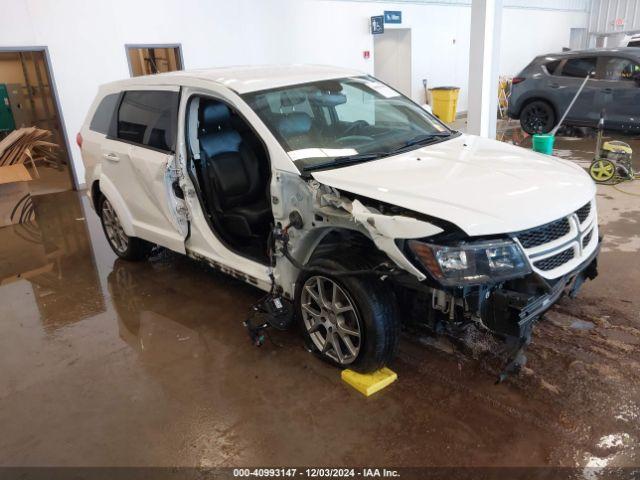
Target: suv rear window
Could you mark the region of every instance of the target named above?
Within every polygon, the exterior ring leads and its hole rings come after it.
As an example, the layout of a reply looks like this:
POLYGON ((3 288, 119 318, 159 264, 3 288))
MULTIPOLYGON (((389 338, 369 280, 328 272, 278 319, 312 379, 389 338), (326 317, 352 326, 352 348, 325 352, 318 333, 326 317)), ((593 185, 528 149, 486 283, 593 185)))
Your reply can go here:
POLYGON ((109 94, 102 99, 95 112, 89 126, 90 130, 107 135, 112 118, 117 105, 119 94, 109 94))
POLYGON ((552 75, 554 74, 556 70, 560 63, 560 60, 554 60, 556 61, 552 61, 545 64, 545 67, 548 73, 552 75))
POLYGON ((562 68, 561 75, 563 76, 585 78, 587 75, 596 70, 597 57, 585 57, 581 58, 572 58, 567 60, 562 68))
POLYGON ((162 91, 126 91, 119 109, 117 125, 117 138, 126 141, 165 151, 174 151, 175 147, 177 114, 179 97, 178 92, 162 91))

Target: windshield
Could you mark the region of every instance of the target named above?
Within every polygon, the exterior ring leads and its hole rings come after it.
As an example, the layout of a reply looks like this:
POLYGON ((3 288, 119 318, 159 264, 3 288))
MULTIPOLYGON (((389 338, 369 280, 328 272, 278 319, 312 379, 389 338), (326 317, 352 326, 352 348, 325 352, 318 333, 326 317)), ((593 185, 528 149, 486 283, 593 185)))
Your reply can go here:
POLYGON ((242 96, 264 122, 301 171, 335 167, 379 158, 438 141, 450 136, 453 132, 418 105, 391 88, 369 76, 364 76, 316 82, 250 93, 242 96))

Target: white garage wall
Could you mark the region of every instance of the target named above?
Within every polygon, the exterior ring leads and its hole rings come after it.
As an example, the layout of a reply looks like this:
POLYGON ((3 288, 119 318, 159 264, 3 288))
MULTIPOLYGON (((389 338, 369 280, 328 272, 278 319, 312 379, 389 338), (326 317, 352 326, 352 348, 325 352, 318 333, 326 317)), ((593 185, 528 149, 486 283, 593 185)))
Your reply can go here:
POLYGON ((561 12, 546 10, 507 8, 503 14, 501 59, 500 72, 505 75, 516 75, 537 55, 561 51, 562 47, 570 47, 570 28, 585 28, 589 15, 585 12, 561 12))
MULTIPOLYGON (((124 44, 181 43, 185 68, 248 64, 281 63, 321 63, 355 68, 372 73, 374 59, 364 60, 362 51, 369 50, 373 56, 373 43, 368 27, 369 17, 386 10, 403 10, 403 28, 412 28, 413 49, 413 98, 423 102, 422 78, 428 78, 430 86, 448 84, 462 87, 459 109, 465 111, 468 58, 470 8, 464 5, 402 4, 324 0, 111 0, 107 2, 76 0, 13 0, 4 7, 0 37, 0 47, 47 46, 79 183, 84 183, 84 171, 79 152, 73 141, 99 84, 129 76, 124 44)), ((569 42, 569 27, 586 27, 587 14, 579 12, 506 8, 504 12, 501 73, 514 75, 537 54, 559 50, 569 42)))

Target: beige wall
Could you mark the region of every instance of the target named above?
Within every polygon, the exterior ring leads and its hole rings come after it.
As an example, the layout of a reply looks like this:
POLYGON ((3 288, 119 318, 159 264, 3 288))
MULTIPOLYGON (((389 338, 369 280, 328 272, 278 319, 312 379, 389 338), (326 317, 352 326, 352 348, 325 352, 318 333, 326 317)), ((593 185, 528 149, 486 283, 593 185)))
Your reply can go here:
POLYGON ((23 52, 29 83, 32 87, 32 92, 35 110, 35 119, 32 110, 32 106, 26 95, 26 83, 18 52, 0 52, 0 84, 19 85, 23 86, 23 90, 25 101, 20 105, 11 105, 14 112, 18 109, 23 110, 23 115, 15 115, 16 128, 34 126, 52 131, 53 135, 53 141, 62 146, 61 152, 64 152, 64 144, 60 130, 61 126, 49 87, 49 82, 44 54, 40 52, 23 52), (37 91, 38 79, 35 66, 36 62, 39 68, 40 76, 43 87, 42 92, 37 91), (19 119, 26 115, 31 120, 21 124, 19 119))

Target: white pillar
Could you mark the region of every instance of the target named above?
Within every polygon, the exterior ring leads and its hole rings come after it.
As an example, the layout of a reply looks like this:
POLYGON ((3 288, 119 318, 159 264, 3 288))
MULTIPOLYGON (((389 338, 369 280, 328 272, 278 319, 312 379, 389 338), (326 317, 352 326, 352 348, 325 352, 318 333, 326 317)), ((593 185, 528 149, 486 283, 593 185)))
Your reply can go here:
POLYGON ((496 134, 499 70, 500 44, 503 0, 472 0, 471 15, 468 96, 468 122, 467 129, 468 133, 485 137, 495 138, 496 134))

